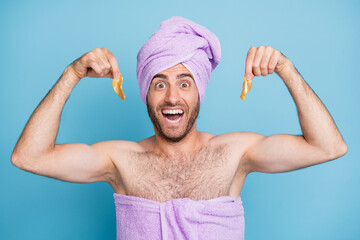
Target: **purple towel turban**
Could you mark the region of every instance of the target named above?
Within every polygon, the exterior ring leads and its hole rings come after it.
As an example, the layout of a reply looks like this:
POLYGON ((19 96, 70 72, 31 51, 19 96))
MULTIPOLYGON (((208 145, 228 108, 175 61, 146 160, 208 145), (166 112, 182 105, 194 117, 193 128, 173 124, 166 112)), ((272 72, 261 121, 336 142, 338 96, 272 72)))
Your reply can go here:
POLYGON ((137 76, 142 100, 146 105, 146 96, 153 76, 162 71, 181 63, 192 73, 198 90, 201 104, 204 98, 206 88, 210 78, 211 73, 217 66, 221 58, 221 48, 220 43, 216 35, 204 27, 194 22, 179 16, 174 16, 162 22, 158 31, 154 33, 142 47, 137 56, 137 76))

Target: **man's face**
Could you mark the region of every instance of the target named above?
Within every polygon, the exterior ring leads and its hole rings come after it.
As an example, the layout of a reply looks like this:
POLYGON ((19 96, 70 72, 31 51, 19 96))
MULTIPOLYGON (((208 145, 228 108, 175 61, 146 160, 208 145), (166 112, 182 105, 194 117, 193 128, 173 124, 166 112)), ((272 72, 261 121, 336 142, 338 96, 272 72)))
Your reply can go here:
POLYGON ((155 75, 150 85, 147 96, 147 110, 155 129, 159 136, 170 142, 178 142, 186 136, 193 127, 199 112, 200 104, 198 90, 191 73, 180 63, 155 75))

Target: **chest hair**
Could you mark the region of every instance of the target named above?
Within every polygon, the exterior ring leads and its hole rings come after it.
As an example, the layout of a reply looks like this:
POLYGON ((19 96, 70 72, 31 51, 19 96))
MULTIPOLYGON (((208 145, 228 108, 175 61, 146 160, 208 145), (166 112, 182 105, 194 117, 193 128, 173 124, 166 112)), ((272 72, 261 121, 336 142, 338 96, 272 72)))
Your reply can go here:
POLYGON ((196 152, 193 156, 183 153, 178 153, 171 156, 163 157, 150 152, 136 152, 131 153, 129 165, 130 174, 126 183, 126 192, 130 195, 146 198, 161 202, 176 198, 190 198, 194 200, 209 199, 218 197, 228 195, 231 183, 236 171, 229 163, 230 154, 225 145, 213 147, 205 147, 196 152))

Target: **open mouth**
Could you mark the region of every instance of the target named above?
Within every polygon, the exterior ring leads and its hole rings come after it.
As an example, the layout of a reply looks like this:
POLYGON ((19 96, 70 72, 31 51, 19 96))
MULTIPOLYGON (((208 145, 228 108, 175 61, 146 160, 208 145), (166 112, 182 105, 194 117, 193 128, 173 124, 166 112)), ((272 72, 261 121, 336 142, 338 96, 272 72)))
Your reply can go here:
POLYGON ((163 109, 162 112, 162 114, 166 120, 170 123, 177 123, 182 119, 184 112, 182 109, 163 109))

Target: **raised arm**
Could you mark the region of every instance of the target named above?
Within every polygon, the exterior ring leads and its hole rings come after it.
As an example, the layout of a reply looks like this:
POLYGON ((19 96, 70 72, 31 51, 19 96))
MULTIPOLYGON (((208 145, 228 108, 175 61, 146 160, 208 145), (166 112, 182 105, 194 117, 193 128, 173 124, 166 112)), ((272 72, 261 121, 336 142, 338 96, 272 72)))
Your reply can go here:
POLYGON ((13 151, 11 158, 12 163, 19 168, 33 173, 71 182, 84 182, 109 181, 110 177, 114 170, 114 166, 108 153, 107 144, 102 142, 89 145, 81 143, 55 144, 57 134, 62 110, 74 86, 84 77, 107 77, 111 78, 119 76, 119 68, 116 60, 109 50, 96 48, 90 52, 86 53, 67 67, 62 75, 53 87, 32 114, 25 127, 13 151))
POLYGON ((241 161, 246 165, 249 172, 284 172, 298 169, 321 163, 341 157, 347 152, 347 146, 342 137, 331 116, 321 101, 300 75, 289 59, 288 59, 277 50, 270 47, 259 46, 251 48, 248 53, 246 63, 246 78, 251 79, 255 76, 264 76, 276 72, 282 79, 286 85, 296 104, 301 127, 303 135, 294 135, 282 134, 266 137, 262 135, 253 133, 246 133, 247 147, 241 161))

